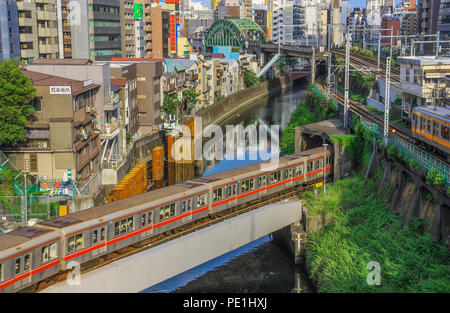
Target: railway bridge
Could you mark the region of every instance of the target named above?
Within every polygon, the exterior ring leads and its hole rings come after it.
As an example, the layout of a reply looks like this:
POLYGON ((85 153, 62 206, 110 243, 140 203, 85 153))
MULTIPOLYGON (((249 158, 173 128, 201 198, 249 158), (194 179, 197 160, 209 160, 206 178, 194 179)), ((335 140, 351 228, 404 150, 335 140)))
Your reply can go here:
POLYGON ((40 292, 47 293, 129 292, 133 293, 140 292, 150 287, 240 247, 292 224, 300 220, 302 216, 301 201, 291 198, 291 200, 273 199, 279 202, 254 209, 248 208, 245 213, 239 214, 235 211, 234 216, 225 216, 218 220, 212 220, 209 224, 197 229, 190 230, 188 234, 177 234, 176 238, 127 257, 119 259, 111 263, 94 269, 81 275, 80 284, 70 284, 65 281, 53 285, 40 292))

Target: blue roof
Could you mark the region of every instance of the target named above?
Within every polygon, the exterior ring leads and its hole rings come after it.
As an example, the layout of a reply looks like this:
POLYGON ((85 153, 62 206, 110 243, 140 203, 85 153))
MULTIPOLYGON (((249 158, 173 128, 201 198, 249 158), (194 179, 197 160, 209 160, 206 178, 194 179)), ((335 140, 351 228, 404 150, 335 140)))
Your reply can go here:
POLYGON ((173 73, 175 69, 178 71, 183 71, 190 67, 190 66, 196 62, 195 60, 185 59, 184 59, 165 58, 164 61, 167 65, 167 69, 166 73, 173 73))

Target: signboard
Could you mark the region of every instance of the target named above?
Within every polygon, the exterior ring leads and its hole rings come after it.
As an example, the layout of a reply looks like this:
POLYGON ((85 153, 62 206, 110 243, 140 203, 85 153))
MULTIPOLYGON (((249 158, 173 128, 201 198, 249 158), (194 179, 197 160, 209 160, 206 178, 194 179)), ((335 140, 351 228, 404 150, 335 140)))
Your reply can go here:
POLYGON ((93 80, 86 80, 88 81, 84 81, 84 87, 86 87, 92 84, 93 84, 93 80))
POLYGON ((323 186, 323 182, 319 182, 321 183, 316 183, 315 186, 317 188, 319 188, 323 186))
POLYGON ((72 93, 71 88, 71 86, 50 86, 50 94, 55 95, 63 95, 70 94, 72 93))
POLYGON ((134 3, 134 20, 143 20, 143 4, 139 3, 134 3))

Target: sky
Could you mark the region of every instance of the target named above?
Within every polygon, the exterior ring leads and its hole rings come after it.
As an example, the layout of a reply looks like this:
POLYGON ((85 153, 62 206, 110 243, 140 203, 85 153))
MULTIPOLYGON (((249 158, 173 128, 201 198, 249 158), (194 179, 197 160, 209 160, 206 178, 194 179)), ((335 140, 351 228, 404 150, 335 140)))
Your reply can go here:
MULTIPOLYGON (((353 10, 354 6, 355 7, 365 8, 366 4, 366 0, 349 0, 349 4, 353 10)), ((202 3, 207 6, 210 7, 210 0, 201 0, 202 3)), ((402 1, 400 0, 395 0, 395 4, 397 4, 402 1)), ((195 0, 193 1, 197 1, 199 0, 195 0)))

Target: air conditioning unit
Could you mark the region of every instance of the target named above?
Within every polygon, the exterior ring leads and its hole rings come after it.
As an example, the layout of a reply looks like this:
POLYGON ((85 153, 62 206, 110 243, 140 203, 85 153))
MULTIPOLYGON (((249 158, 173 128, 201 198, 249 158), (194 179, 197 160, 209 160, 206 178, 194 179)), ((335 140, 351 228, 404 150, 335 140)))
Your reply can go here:
POLYGON ((86 132, 84 131, 86 130, 82 130, 81 132, 81 136, 83 140, 87 140, 88 136, 86 132))

